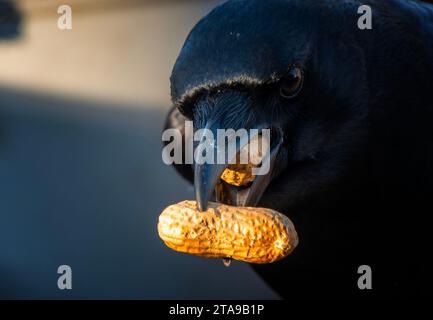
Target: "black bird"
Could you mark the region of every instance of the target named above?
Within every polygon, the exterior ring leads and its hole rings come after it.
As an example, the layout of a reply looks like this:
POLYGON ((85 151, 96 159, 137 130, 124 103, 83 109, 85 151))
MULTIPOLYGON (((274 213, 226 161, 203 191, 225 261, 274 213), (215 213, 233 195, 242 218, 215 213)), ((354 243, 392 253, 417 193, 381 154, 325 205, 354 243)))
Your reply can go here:
MULTIPOLYGON (((407 0, 233 0, 220 5, 198 23, 188 37, 174 67, 171 79, 173 108, 168 117, 166 127, 182 128, 185 119, 193 120, 194 128, 272 128, 273 164, 270 175, 251 187, 257 197, 250 199, 242 197, 244 190, 234 188, 226 189, 228 202, 272 208, 289 215, 298 231, 301 242, 292 256, 273 264, 253 267, 282 297, 385 297, 423 294, 429 285, 430 251, 428 240, 432 230, 427 221, 432 212, 433 180, 433 6, 422 2, 407 0), (358 289, 358 268, 366 264, 372 269, 372 290, 358 289), (358 7, 368 4, 372 11, 372 29, 358 29, 358 7)), ((205 209, 221 173, 221 166, 205 165, 177 165, 178 172, 195 184, 196 196, 201 208, 205 209)))

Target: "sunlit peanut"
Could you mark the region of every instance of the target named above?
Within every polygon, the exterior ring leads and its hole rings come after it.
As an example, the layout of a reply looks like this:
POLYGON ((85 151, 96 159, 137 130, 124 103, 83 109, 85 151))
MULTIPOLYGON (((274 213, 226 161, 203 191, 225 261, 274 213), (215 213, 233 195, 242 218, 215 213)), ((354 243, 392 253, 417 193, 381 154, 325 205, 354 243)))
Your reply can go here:
POLYGON ((249 207, 236 207, 210 202, 207 211, 201 212, 197 210, 196 201, 184 201, 168 207, 160 214, 158 228, 159 235, 168 247, 177 251, 210 258, 230 258, 256 264, 272 263, 285 257, 291 253, 298 244, 298 239, 296 231, 291 221, 284 215, 270 209, 249 207))
POLYGON ((252 173, 252 169, 258 165, 264 157, 269 150, 269 143, 267 139, 263 139, 261 135, 257 135, 247 145, 242 148, 237 156, 237 164, 233 164, 228 166, 221 175, 221 179, 227 183, 238 187, 247 185, 255 180, 255 177, 252 173), (247 159, 250 161, 246 164, 241 164, 241 159, 247 159))
POLYGON ((253 166, 250 164, 241 164, 237 165, 232 165, 226 168, 220 178, 227 183, 238 187, 247 185, 255 180, 255 176, 251 174, 253 166))

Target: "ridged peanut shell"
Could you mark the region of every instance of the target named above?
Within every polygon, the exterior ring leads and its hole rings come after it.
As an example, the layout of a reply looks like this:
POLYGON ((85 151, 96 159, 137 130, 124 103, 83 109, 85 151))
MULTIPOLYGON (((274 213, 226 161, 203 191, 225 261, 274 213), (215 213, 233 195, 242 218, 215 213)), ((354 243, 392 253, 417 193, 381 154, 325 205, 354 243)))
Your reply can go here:
POLYGON ((218 258, 230 258, 256 264, 272 263, 289 255, 298 244, 298 239, 296 231, 291 221, 284 215, 268 208, 238 207, 217 203, 209 202, 207 211, 199 212, 195 201, 184 201, 168 207, 159 215, 158 230, 159 235, 166 245, 176 251, 205 257, 218 258))

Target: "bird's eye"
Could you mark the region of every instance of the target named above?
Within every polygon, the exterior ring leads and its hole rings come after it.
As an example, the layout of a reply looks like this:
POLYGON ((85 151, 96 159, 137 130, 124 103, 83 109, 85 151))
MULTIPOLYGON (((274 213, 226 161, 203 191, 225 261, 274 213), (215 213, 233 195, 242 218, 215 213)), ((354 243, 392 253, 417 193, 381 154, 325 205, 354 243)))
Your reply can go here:
POLYGON ((292 67, 288 72, 280 81, 280 94, 283 98, 287 98, 287 99, 295 97, 300 91, 302 89, 303 81, 303 72, 301 68, 297 67, 292 67))

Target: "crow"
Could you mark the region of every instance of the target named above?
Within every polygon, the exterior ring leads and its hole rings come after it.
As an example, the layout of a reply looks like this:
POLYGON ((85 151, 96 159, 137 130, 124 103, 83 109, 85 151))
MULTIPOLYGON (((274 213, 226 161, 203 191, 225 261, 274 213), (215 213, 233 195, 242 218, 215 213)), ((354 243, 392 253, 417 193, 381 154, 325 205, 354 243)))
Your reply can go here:
MULTIPOLYGON (((171 78, 172 107, 164 127, 184 130, 185 120, 193 121, 194 129, 241 128, 269 128, 272 134, 271 147, 272 166, 270 173, 247 188, 225 186, 224 202, 237 205, 251 205, 275 209, 289 216, 298 230, 300 243, 292 255, 274 264, 253 266, 265 281, 284 298, 309 297, 398 297, 424 294, 429 285, 430 263, 428 241, 431 230, 427 220, 432 211, 433 176, 433 6, 419 1, 404 0, 230 0, 215 8, 195 26, 187 38, 174 66, 171 78), (357 11, 363 4, 371 7, 372 29, 359 28, 358 21, 362 15, 357 11), (364 268, 368 266, 370 285, 363 286, 364 268)), ((201 210, 206 209, 208 201, 214 199, 214 189, 224 167, 210 164, 176 164, 177 171, 195 185, 195 196, 201 210)))

